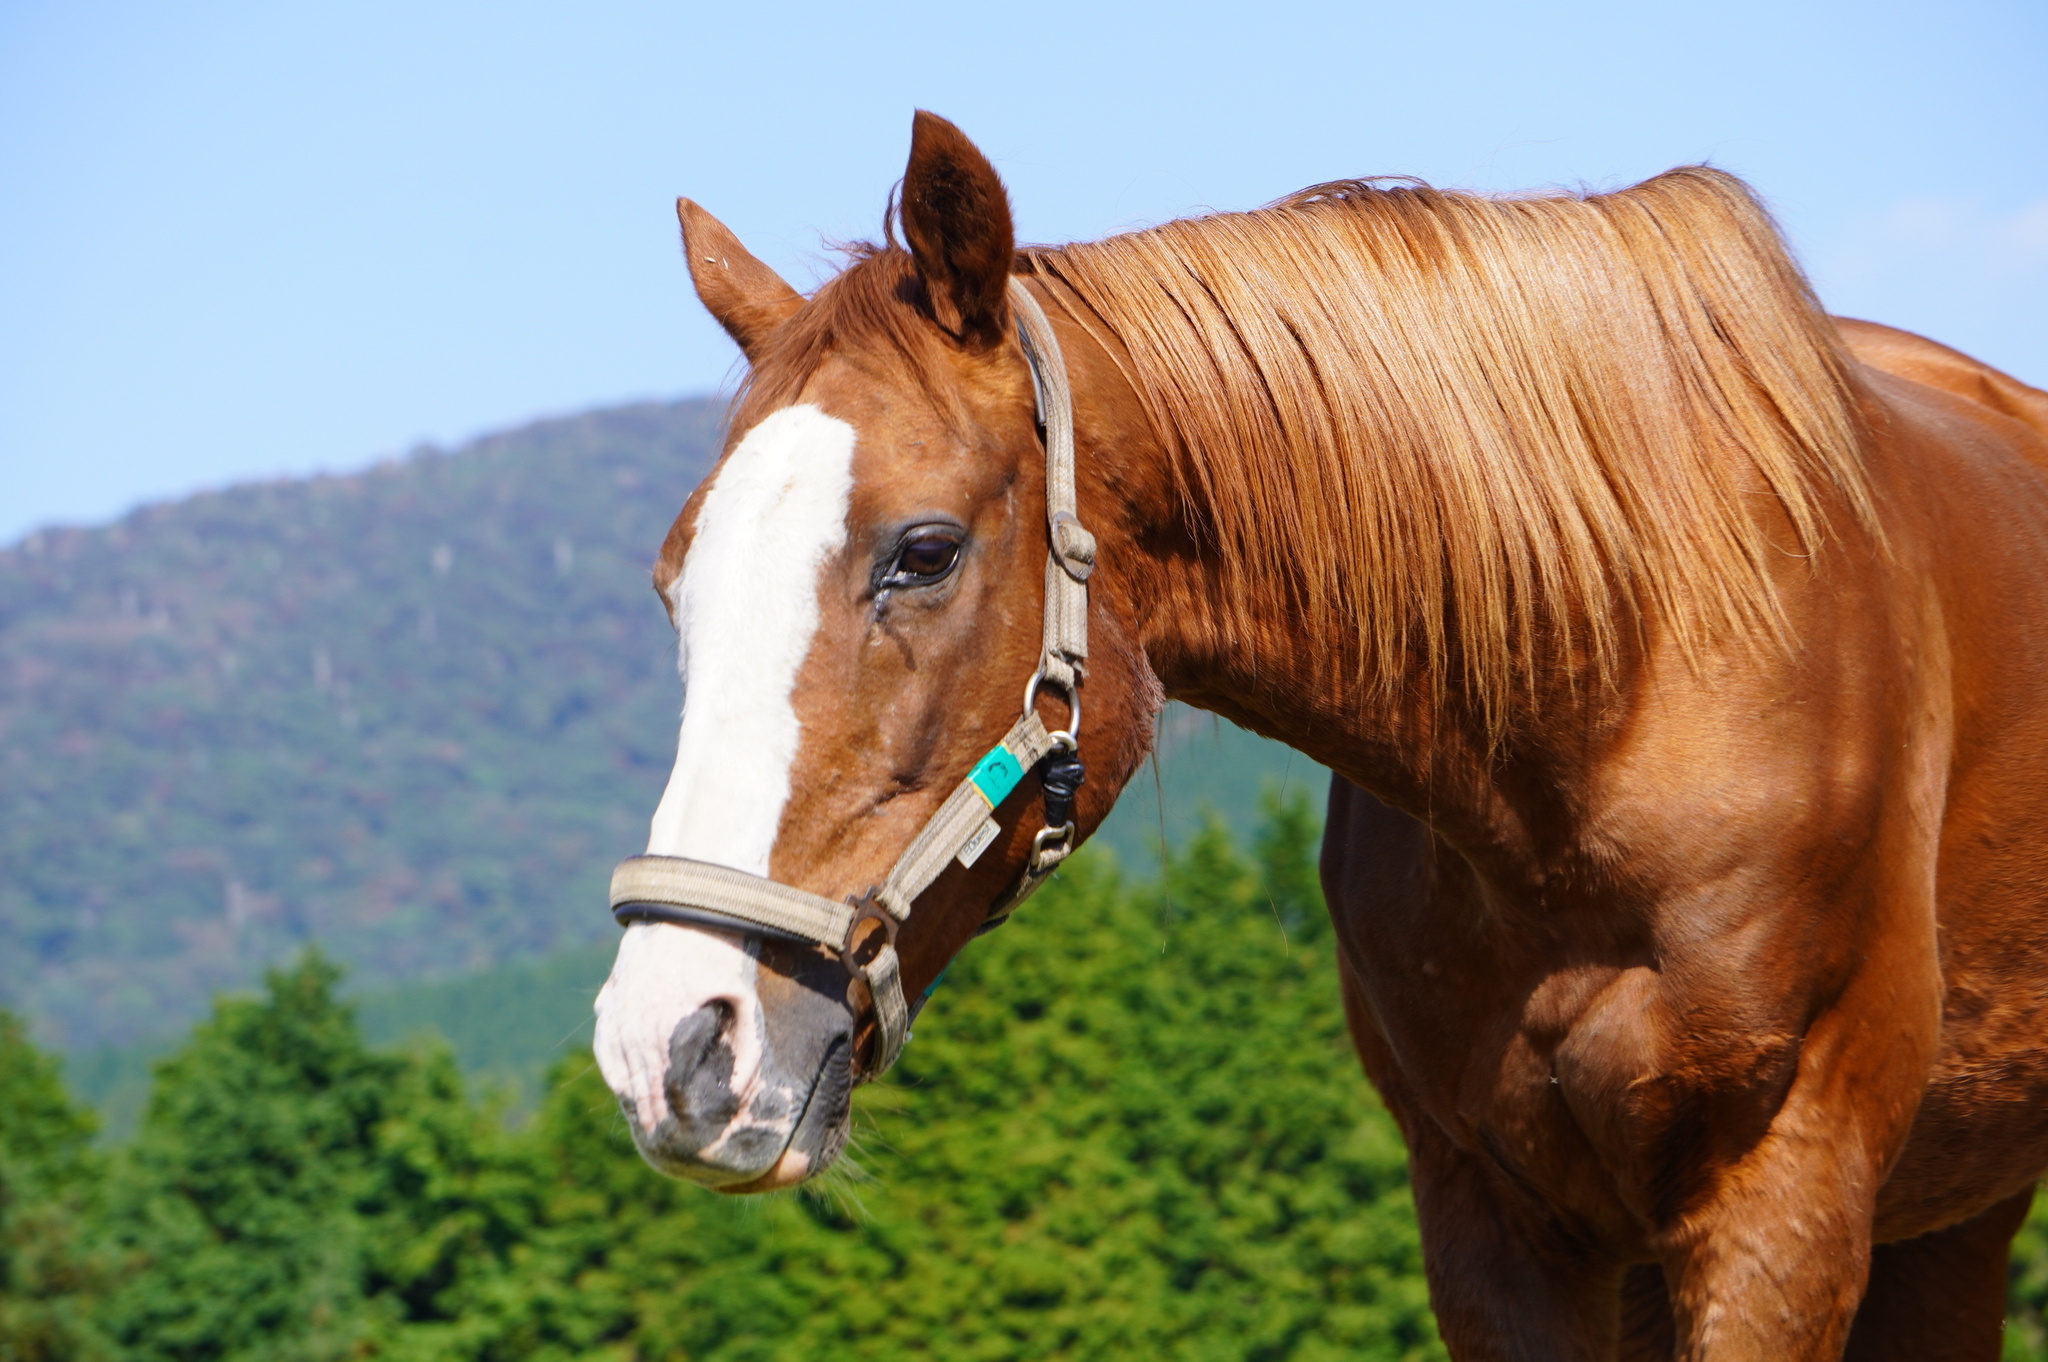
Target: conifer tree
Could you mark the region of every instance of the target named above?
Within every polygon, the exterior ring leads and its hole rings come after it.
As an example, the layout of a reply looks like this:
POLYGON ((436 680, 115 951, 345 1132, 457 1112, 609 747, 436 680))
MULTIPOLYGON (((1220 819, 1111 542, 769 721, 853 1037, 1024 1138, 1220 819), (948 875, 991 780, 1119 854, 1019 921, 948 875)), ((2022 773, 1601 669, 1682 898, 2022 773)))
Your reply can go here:
POLYGON ((98 1209, 104 1165, 91 1146, 96 1123, 88 1112, 74 1105, 64 1091, 55 1060, 33 1045, 16 1017, 0 1011, 0 1362, 91 1362, 109 1355, 90 1322, 103 1269, 87 1243, 88 1228, 98 1209))
POLYGON ((111 1193, 111 1238, 124 1256, 123 1285, 105 1305, 106 1326, 132 1362, 314 1362, 383 1351, 409 1323, 433 1323, 451 1259, 484 1221, 474 1183, 494 1124, 467 1106, 446 1053, 420 1058, 371 1052, 362 1041, 351 1010, 334 996, 339 970, 311 952, 288 970, 270 972, 265 998, 224 998, 184 1048, 160 1066, 141 1132, 111 1193))

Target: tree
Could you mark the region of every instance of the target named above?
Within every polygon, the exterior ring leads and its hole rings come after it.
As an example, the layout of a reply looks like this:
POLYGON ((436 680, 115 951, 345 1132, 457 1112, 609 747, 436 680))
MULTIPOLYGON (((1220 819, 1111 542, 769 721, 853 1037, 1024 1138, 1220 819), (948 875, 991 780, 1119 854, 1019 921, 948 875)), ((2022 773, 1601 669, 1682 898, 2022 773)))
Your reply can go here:
POLYGON ((98 1264, 85 1241, 85 1230, 97 1209, 104 1166, 90 1146, 96 1126, 90 1114, 73 1105, 64 1091, 55 1061, 32 1045, 16 1017, 0 1011, 0 1362, 79 1362, 107 1355, 90 1322, 94 1294, 101 1284, 98 1264))
POLYGON ((311 952, 290 969, 269 973, 266 998, 224 998, 186 1047, 160 1066, 141 1132, 112 1191, 110 1236, 124 1256, 124 1284, 106 1304, 106 1323, 127 1357, 139 1362, 257 1359, 311 1362, 384 1350, 404 1325, 434 1320, 437 1296, 464 1241, 490 1231, 475 1183, 498 1135, 488 1114, 468 1107, 446 1052, 416 1057, 373 1053, 363 1044, 350 1009, 336 999, 337 968, 311 952))
MULTIPOLYGON (((1105 858, 1081 856, 1007 929, 969 949, 925 1012, 898 1071, 857 1095, 854 1157, 805 1191, 733 1200, 657 1176, 638 1159, 614 1099, 584 1055, 557 1064, 542 1108, 525 1130, 507 1131, 500 1110, 468 1101, 446 1051, 385 1055, 368 1050, 335 990, 338 971, 315 954, 269 977, 266 997, 225 999, 182 1051, 162 1065, 143 1131, 106 1188, 88 1117, 65 1101, 53 1064, 0 1015, 0 1362, 311 1362, 347 1356, 406 1362, 624 1362, 641 1357, 756 1362, 832 1357, 961 1359, 1434 1359, 1442 1356, 1428 1309, 1401 1142, 1356 1069, 1336 992, 1333 943, 1313 869, 1316 823, 1304 800, 1271 799, 1249 860, 1213 825, 1171 858, 1162 883, 1128 886, 1105 858)), ((2014 1246, 2009 1360, 2042 1357, 2048 1297, 2048 1202, 2041 1203, 2014 1246)))

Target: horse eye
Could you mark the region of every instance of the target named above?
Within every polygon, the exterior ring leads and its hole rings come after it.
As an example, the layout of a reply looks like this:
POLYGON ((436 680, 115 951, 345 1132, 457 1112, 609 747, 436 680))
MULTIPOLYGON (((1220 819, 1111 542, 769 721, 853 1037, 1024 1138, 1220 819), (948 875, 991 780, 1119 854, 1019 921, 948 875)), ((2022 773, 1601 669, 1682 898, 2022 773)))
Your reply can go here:
POLYGON ((937 580, 947 574, 957 562, 960 546, 954 539, 933 535, 925 535, 911 539, 900 547, 891 575, 910 582, 923 583, 937 580))

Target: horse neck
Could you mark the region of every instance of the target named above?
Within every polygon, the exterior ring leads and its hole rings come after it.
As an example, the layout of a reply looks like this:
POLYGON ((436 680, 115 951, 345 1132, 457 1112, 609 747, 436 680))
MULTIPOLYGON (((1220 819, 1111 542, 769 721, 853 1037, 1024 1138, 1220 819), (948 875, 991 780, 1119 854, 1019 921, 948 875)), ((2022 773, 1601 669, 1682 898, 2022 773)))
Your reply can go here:
POLYGON ((1177 556, 1147 563, 1141 590, 1148 604, 1139 627, 1144 651, 1168 698, 1188 703, 1291 746, 1393 806, 1415 815, 1479 859, 1497 862, 1505 874, 1540 873, 1540 864, 1570 818, 1600 733, 1613 726, 1619 710, 1603 713, 1567 687, 1552 687, 1513 716, 1506 735, 1458 697, 1435 705, 1419 665, 1413 676, 1367 680, 1346 641, 1356 636, 1348 621, 1307 617, 1281 602, 1256 612, 1261 627, 1239 628, 1214 605, 1228 586, 1215 564, 1177 556))
POLYGON ((1512 865, 1540 861, 1538 826, 1557 828, 1600 726, 1613 722, 1611 707, 1594 706, 1571 685, 1534 685, 1526 690, 1527 712, 1511 716, 1511 737, 1454 695, 1439 704, 1418 652, 1412 676, 1367 678, 1354 620, 1318 617, 1289 601, 1253 602, 1250 610, 1222 608, 1235 576, 1208 549, 1172 473, 1163 440, 1147 418, 1120 365, 1099 336, 1061 327, 1075 395, 1083 515, 1105 538, 1106 561, 1115 563, 1116 595, 1097 592, 1097 609, 1120 616, 1114 637, 1134 641, 1166 695, 1288 744, 1387 802, 1423 818, 1454 841, 1512 865))

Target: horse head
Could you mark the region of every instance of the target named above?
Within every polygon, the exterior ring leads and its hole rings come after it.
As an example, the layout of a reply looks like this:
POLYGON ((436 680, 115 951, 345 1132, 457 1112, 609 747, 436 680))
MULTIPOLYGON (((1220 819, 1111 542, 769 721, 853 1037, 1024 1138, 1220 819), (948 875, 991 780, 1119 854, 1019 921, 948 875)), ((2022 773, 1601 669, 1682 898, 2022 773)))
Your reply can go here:
POLYGON ((614 883, 626 935, 597 1004, 596 1055, 646 1158, 661 1170, 733 1192, 791 1186, 827 1166, 846 1142, 851 1087, 893 1058, 887 1004, 920 995, 979 930, 1097 825, 1146 749, 1161 693, 1113 584, 1126 527, 1105 505, 1064 565, 1094 587, 1084 671, 1050 649, 1044 615, 1049 573, 1048 460, 1018 315, 1013 230, 1006 192, 988 160, 949 122, 920 113, 901 195, 904 247, 869 248, 807 300, 747 251, 725 227, 687 199, 677 205, 697 296, 739 344, 750 366, 720 462, 679 513, 658 558, 654 581, 677 632, 685 695, 675 767, 652 821, 646 866, 684 865, 832 910, 851 903, 847 941, 690 906, 723 903, 715 888, 648 911, 614 883), (890 899, 907 848, 960 805, 963 779, 994 762, 1016 769, 975 787, 985 799, 966 845, 938 847, 944 870, 890 899), (1088 776, 1070 803, 1050 790, 1071 827, 1047 822, 1041 751, 1070 760, 1078 743, 1088 776), (1028 726, 1037 745, 1001 758, 1004 740, 1028 726), (877 983, 870 967, 883 945, 899 978, 877 983))

